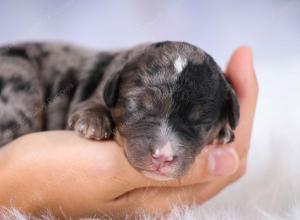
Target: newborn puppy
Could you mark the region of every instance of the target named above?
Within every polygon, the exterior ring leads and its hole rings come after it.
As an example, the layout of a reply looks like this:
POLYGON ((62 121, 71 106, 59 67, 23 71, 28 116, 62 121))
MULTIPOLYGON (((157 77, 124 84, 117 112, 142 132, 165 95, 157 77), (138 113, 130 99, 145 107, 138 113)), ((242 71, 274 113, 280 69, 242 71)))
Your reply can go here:
MULTIPOLYGON (((0 83, 2 79, 2 90, 0 98, 4 97, 4 86, 9 87, 7 73, 13 69, 19 70, 14 72, 22 83, 24 78, 28 78, 29 88, 26 92, 34 95, 20 100, 21 105, 11 104, 11 106, 23 106, 14 108, 15 118, 25 115, 26 120, 22 122, 20 126, 12 128, 12 124, 18 124, 11 117, 10 124, 5 120, 0 122, 0 134, 6 135, 5 143, 19 135, 37 130, 61 129, 67 126, 76 131, 82 136, 90 139, 103 140, 113 137, 122 146, 131 165, 146 176, 159 180, 167 180, 177 178, 185 174, 197 155, 205 145, 215 142, 227 143, 233 140, 234 136, 232 130, 236 128, 239 118, 239 106, 234 92, 230 85, 225 79, 221 70, 211 57, 202 50, 188 43, 168 41, 141 45, 127 50, 112 52, 95 52, 71 46, 44 44, 25 44, 13 49, 3 50, 0 59, 0 65, 7 64, 5 71, 0 70, 0 83), (26 114, 35 106, 44 105, 43 109, 34 116, 26 114), (53 99, 54 94, 68 86, 72 85, 71 90, 53 99), (51 96, 53 100, 45 103, 51 96), (11 131, 9 136, 6 131, 11 131)), ((19 91, 13 94, 15 101, 19 91)))
POLYGON ((161 180, 177 178, 185 173, 203 147, 214 141, 227 143, 233 140, 233 130, 236 126, 239 118, 239 109, 236 97, 232 89, 225 79, 221 70, 209 55, 200 49, 187 43, 169 42, 162 42, 136 48, 127 53, 126 62, 122 61, 122 67, 108 75, 99 93, 103 95, 100 103, 95 100, 86 104, 78 109, 70 118, 69 125, 83 136, 99 140, 109 138, 114 131, 114 137, 123 148, 131 165, 147 176, 161 180))

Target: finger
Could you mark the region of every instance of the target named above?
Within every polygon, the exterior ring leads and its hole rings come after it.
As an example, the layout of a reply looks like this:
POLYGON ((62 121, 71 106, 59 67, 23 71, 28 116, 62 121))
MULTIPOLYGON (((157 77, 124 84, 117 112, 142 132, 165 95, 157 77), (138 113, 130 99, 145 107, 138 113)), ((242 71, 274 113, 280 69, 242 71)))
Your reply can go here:
POLYGON ((236 139, 234 143, 237 147, 238 152, 241 157, 245 157, 247 154, 250 140, 253 121, 256 105, 258 93, 258 86, 256 77, 253 66, 252 55, 251 49, 247 47, 239 47, 233 54, 228 65, 226 72, 226 77, 231 83, 233 87, 236 92, 240 106, 240 120, 236 130, 236 139))

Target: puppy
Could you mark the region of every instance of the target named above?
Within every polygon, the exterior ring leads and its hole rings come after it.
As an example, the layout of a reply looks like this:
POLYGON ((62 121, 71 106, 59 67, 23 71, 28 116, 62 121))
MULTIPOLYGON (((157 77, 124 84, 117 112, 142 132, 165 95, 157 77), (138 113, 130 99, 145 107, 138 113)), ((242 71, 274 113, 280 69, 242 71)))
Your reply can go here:
POLYGON ((158 180, 168 180, 177 178, 184 175, 205 145, 215 142, 222 143, 230 143, 234 138, 233 131, 237 126, 239 118, 239 105, 235 94, 229 83, 225 79, 222 71, 211 57, 201 49, 188 43, 167 41, 140 45, 130 49, 112 52, 100 52, 82 48, 77 46, 57 43, 26 43, 0 47, 0 144, 4 145, 18 136, 35 131, 61 129, 72 129, 85 138, 97 140, 105 140, 113 137, 123 148, 128 160, 133 167, 148 177, 158 180))

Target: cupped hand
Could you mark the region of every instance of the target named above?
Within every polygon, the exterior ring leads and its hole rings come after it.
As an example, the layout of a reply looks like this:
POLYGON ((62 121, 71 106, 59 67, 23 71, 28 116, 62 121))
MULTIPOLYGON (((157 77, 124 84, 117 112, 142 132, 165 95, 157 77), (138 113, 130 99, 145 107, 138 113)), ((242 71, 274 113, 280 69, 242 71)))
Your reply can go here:
POLYGON ((215 195, 224 188, 241 177, 245 172, 252 127, 256 105, 258 90, 257 82, 252 64, 252 54, 249 48, 241 47, 233 54, 226 71, 226 77, 231 83, 237 94, 240 105, 240 121, 235 133, 236 138, 234 142, 226 145, 208 146, 203 150, 188 173, 183 177, 177 180, 161 182, 146 178, 130 166, 121 148, 113 141, 100 142, 87 140, 77 136, 74 132, 66 131, 57 131, 36 133, 24 136, 12 142, 0 150, 0 206, 13 206, 19 208, 25 212, 37 215, 41 214, 46 209, 50 209, 55 215, 75 217, 84 216, 110 216, 114 218, 139 214, 141 212, 150 214, 159 212, 166 213, 175 205, 180 204, 188 205, 194 203, 200 204, 215 195))

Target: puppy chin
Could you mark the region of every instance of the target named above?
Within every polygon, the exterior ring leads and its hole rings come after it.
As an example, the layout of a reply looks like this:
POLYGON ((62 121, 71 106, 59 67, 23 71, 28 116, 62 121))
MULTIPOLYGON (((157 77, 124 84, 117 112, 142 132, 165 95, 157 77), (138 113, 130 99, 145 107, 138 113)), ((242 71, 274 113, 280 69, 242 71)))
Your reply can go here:
POLYGON ((142 174, 147 177, 158 181, 168 181, 176 179, 176 178, 164 175, 165 174, 161 174, 157 172, 143 171, 141 171, 142 174))

